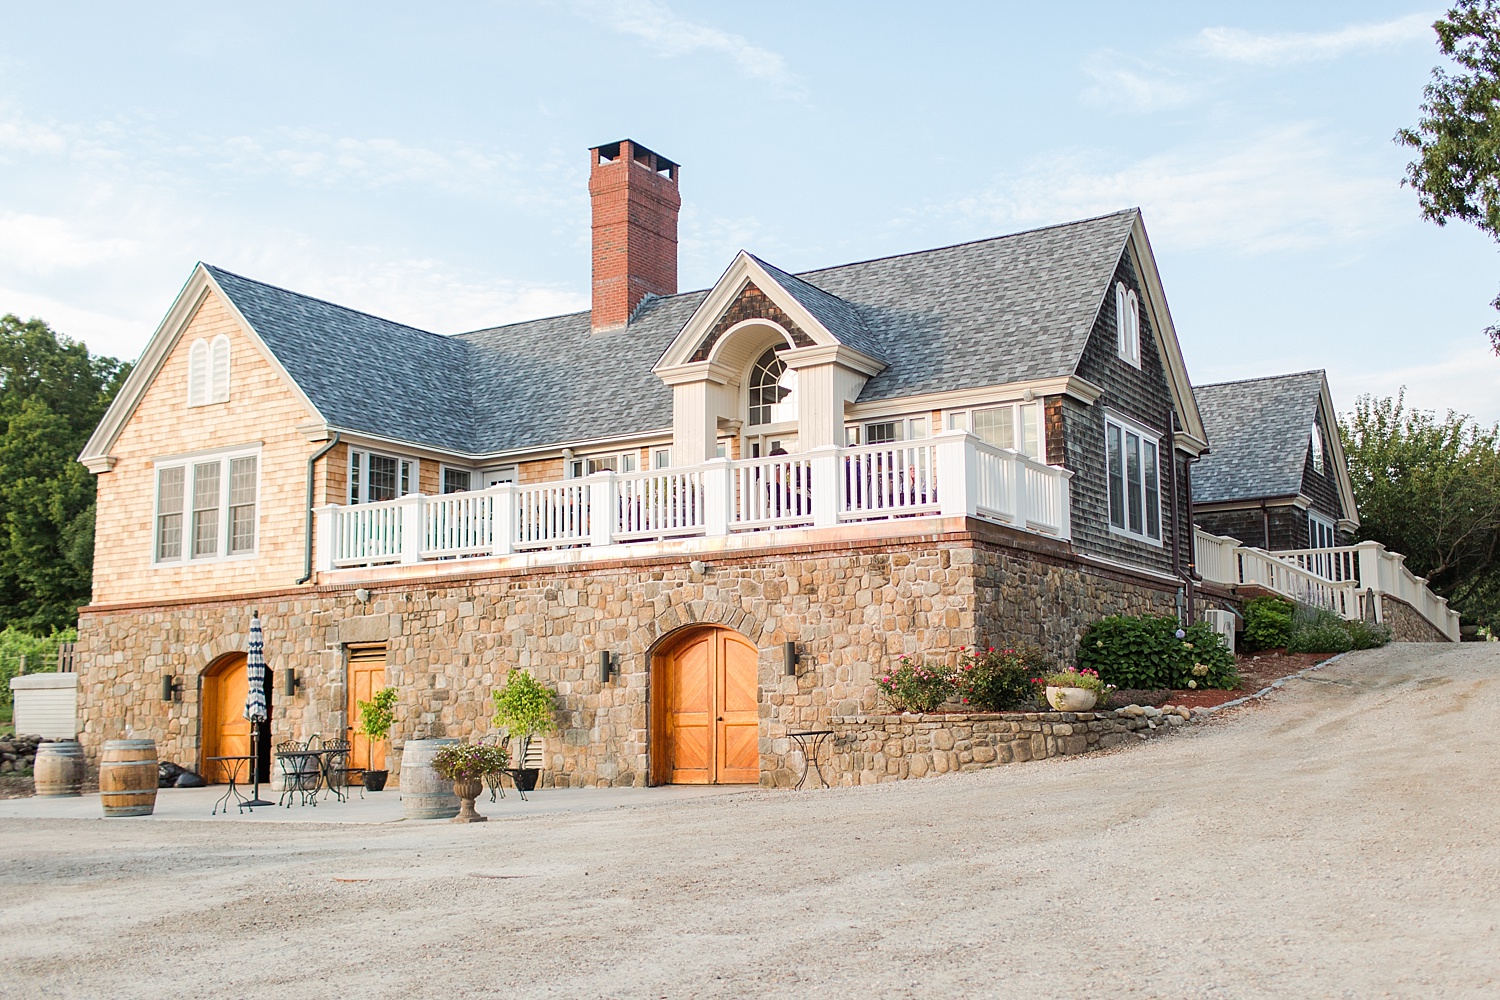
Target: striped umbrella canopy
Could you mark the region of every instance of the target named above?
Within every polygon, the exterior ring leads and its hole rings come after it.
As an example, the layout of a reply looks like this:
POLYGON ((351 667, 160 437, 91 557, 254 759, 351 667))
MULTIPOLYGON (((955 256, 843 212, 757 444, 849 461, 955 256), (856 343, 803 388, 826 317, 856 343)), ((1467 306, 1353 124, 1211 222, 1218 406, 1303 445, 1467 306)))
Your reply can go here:
POLYGON ((258 615, 252 618, 247 659, 247 696, 243 717, 251 722, 264 721, 268 718, 268 711, 265 688, 267 669, 264 653, 263 636, 261 622, 258 615))

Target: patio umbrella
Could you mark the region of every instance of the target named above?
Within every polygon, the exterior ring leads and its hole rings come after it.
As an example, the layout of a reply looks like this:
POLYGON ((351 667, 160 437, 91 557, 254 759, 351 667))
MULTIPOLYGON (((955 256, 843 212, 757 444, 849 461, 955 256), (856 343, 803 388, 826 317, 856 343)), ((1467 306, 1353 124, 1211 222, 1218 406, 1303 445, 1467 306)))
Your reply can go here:
POLYGON ((253 610, 247 658, 247 696, 243 716, 252 725, 252 753, 251 768, 254 778, 253 798, 245 806, 271 806, 271 802, 261 799, 259 795, 259 743, 261 724, 269 719, 266 689, 267 668, 264 653, 262 625, 257 612, 253 610))

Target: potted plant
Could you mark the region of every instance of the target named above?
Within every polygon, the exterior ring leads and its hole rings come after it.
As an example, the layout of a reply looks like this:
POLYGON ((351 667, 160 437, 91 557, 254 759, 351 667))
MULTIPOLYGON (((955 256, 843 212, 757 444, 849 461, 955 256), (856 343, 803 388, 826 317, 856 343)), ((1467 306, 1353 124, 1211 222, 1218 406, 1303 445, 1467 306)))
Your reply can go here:
POLYGON ((495 712, 492 724, 504 728, 511 738, 517 741, 516 762, 522 767, 514 773, 518 787, 526 792, 535 789, 539 777, 540 769, 524 767, 529 744, 536 736, 556 732, 557 728, 554 716, 556 692, 535 679, 529 672, 514 668, 508 675, 504 686, 492 693, 495 712))
POLYGON ((508 763, 508 754, 504 747, 490 744, 455 743, 440 747, 433 756, 431 766, 440 777, 453 782, 453 792, 461 801, 460 813, 451 822, 465 823, 486 821, 486 817, 477 813, 473 803, 482 790, 484 776, 504 771, 508 763))
POLYGON ((1097 672, 1088 668, 1078 670, 1068 668, 1061 671, 1050 673, 1038 679, 1038 683, 1044 685, 1047 700, 1054 710, 1068 712, 1078 712, 1091 710, 1101 700, 1105 698, 1111 687, 1101 681, 1097 672))
MULTIPOLYGON (((393 687, 387 687, 375 693, 370 701, 359 701, 357 705, 360 715, 359 732, 369 739, 369 755, 367 763, 373 765, 375 758, 375 745, 386 739, 394 720, 394 709, 398 691, 393 687)), ((364 772, 363 784, 366 790, 376 792, 383 790, 388 779, 388 771, 384 769, 375 769, 367 767, 364 772)))

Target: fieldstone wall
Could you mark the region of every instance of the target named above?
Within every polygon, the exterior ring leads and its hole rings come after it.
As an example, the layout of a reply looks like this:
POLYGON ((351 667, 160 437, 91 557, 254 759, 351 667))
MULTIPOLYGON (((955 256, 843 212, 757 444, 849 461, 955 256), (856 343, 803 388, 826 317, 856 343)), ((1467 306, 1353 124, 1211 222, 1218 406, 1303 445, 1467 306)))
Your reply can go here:
POLYGON ((1393 641, 1398 642, 1450 642, 1450 638, 1433 624, 1415 608, 1403 601, 1388 594, 1384 594, 1379 597, 1383 622, 1391 628, 1393 641))
MULTIPOLYGON (((386 681, 400 691, 391 748, 421 736, 475 737, 490 731, 491 694, 511 668, 524 667, 558 691, 560 733, 546 740, 545 786, 642 785, 648 781, 650 659, 654 647, 677 630, 707 623, 736 629, 759 649, 761 784, 792 785, 801 767, 786 731, 827 727, 832 718, 868 715, 885 708, 874 681, 901 653, 955 663, 962 649, 986 641, 1040 641, 1064 660, 1072 655, 1077 629, 1105 613, 1172 608, 1171 587, 1062 558, 1069 547, 1050 541, 1034 552, 1015 548, 1046 540, 968 522, 969 529, 883 541, 791 546, 722 554, 696 574, 686 557, 661 557, 431 580, 351 580, 345 585, 162 606, 84 608, 78 645, 80 741, 94 760, 103 740, 128 736, 156 739, 161 757, 198 770, 201 753, 201 677, 217 658, 245 648, 251 609, 260 609, 268 660, 278 682, 272 693, 273 741, 346 731, 346 655, 350 643, 387 643, 386 681), (603 648, 617 654, 619 674, 601 684, 594 654, 603 648), (780 645, 795 640, 803 657, 795 677, 785 676, 780 645), (159 701, 164 673, 184 681, 181 701, 159 701), (282 696, 279 673, 290 666, 302 682, 294 697, 282 696), (353 591, 369 588, 365 604, 353 591)), ((390 754, 391 769, 399 772, 399 752, 390 754)))
POLYGON ((829 783, 847 785, 880 783, 1082 753, 1111 746, 1187 724, 1186 714, 1158 713, 1155 718, 1118 711, 1076 713, 1052 712, 1029 713, 915 714, 834 717, 830 765, 819 762, 829 783))

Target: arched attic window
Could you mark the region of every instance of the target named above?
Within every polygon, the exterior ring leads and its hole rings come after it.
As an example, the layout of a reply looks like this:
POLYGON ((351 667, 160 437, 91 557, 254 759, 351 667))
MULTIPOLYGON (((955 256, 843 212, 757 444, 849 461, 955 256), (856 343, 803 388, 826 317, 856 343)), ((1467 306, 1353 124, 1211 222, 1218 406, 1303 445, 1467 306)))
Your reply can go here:
POLYGON ((228 402, 230 379, 230 353, 231 347, 229 339, 226 335, 221 334, 214 339, 211 346, 211 370, 210 403, 228 402))
POLYGON ((201 338, 194 341, 189 350, 188 381, 188 406, 198 406, 229 401, 231 341, 222 333, 211 342, 201 338))
POLYGON ((211 365, 210 348, 207 341, 200 338, 192 343, 189 353, 188 376, 188 406, 204 406, 209 400, 209 373, 211 365))
POLYGON ((748 384, 748 423, 754 426, 794 421, 797 417, 796 406, 797 373, 778 356, 778 351, 785 350, 787 345, 782 344, 765 351, 752 367, 748 384))

